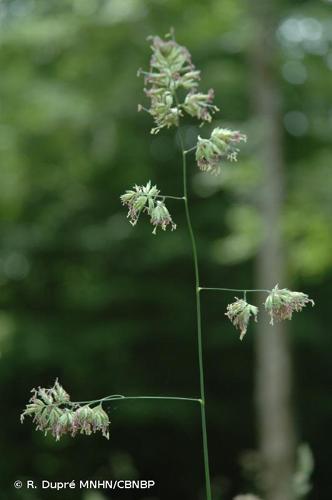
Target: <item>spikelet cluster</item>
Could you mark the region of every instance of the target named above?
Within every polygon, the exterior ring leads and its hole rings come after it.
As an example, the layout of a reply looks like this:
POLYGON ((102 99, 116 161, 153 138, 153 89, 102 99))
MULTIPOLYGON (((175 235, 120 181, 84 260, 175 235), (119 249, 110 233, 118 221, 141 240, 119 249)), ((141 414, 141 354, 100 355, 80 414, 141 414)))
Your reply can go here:
POLYGON ((93 407, 88 404, 82 405, 70 402, 70 397, 56 379, 54 386, 50 388, 45 388, 31 389, 33 394, 21 415, 21 423, 27 415, 32 418, 37 430, 43 431, 46 436, 49 432, 57 441, 64 435, 69 435, 74 438, 78 433, 88 435, 100 431, 105 438, 109 439, 109 431, 110 421, 108 416, 100 404, 93 407))
MULTIPOLYGON (((163 128, 178 127, 180 118, 186 113, 203 122, 208 122, 212 121, 212 114, 219 110, 213 103, 214 92, 211 88, 207 93, 199 91, 200 71, 196 69, 192 62, 191 56, 187 48, 180 45, 173 39, 165 39, 156 36, 150 37, 152 54, 150 62, 150 71, 139 70, 138 75, 144 74, 145 94, 150 100, 150 106, 147 110, 153 117, 156 125, 150 132, 155 135, 163 128)), ((139 110, 145 109, 141 104, 139 110)))
POLYGON ((224 161, 226 160, 233 161, 237 161, 237 155, 239 151, 238 145, 241 141, 246 142, 246 135, 239 132, 228 129, 225 129, 217 127, 212 132, 210 138, 206 139, 202 138, 199 135, 196 150, 196 158, 197 164, 200 170, 212 173, 213 174, 219 174, 224 161))
POLYGON ((158 227, 165 231, 169 225, 172 231, 176 229, 176 224, 174 223, 163 198, 160 194, 160 192, 156 185, 152 186, 150 181, 144 186, 135 185, 132 190, 128 190, 120 197, 122 204, 128 207, 128 213, 127 217, 132 225, 135 226, 139 218, 142 213, 147 213, 150 217, 150 223, 154 226, 153 233, 155 235, 158 227))
MULTIPOLYGON (((280 290, 277 284, 270 292, 267 297, 264 304, 266 310, 270 316, 270 324, 274 325, 274 321, 279 321, 287 319, 292 319, 293 312, 300 312, 309 302, 314 306, 314 301, 306 294, 301 292, 291 291, 286 288, 280 290)), ((227 308, 226 315, 237 329, 240 330, 240 340, 242 340, 247 331, 248 324, 251 316, 257 321, 258 309, 257 307, 246 302, 246 300, 235 297, 236 301, 228 305, 227 308)))

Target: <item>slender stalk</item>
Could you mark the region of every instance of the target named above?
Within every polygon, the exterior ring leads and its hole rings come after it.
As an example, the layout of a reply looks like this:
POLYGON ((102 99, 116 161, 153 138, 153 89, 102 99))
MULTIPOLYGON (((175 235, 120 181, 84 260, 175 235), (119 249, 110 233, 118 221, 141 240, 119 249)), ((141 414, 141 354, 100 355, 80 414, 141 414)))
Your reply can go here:
POLYGON ((128 400, 136 400, 140 399, 145 400, 151 399, 152 400, 167 400, 188 401, 201 403, 201 399, 195 398, 180 397, 170 396, 133 396, 115 395, 111 395, 99 399, 88 401, 82 401, 72 402, 71 405, 80 404, 92 404, 105 402, 109 401, 128 400))
POLYGON ((202 337, 201 312, 200 294, 199 269, 196 242, 192 226, 188 201, 187 175, 186 152, 184 148, 184 144, 180 129, 178 132, 182 152, 183 182, 183 189, 185 209, 186 218, 191 242, 194 265, 195 283, 196 307, 197 329, 198 354, 199 366, 200 393, 201 399, 200 403, 201 415, 201 422, 203 445, 204 466, 205 476, 206 498, 208 500, 212 500, 211 485, 209 465, 209 458, 207 432, 205 402, 205 396, 204 365, 203 360, 202 337))
POLYGON ((144 400, 148 399, 157 400, 168 400, 187 401, 196 402, 201 403, 201 399, 195 398, 180 397, 166 396, 127 396, 120 399, 144 399, 144 400))
POLYGON ((179 200, 184 200, 184 197, 180 197, 167 195, 156 195, 152 197, 155 198, 160 198, 179 200))
POLYGON ((191 152, 197 149, 197 146, 195 146, 185 151, 186 154, 191 152))
POLYGON ((262 292, 271 293, 271 290, 263 289, 237 289, 229 288, 211 287, 201 287, 200 286, 199 291, 205 291, 203 290, 210 291, 221 291, 240 292, 247 293, 258 292, 262 292))

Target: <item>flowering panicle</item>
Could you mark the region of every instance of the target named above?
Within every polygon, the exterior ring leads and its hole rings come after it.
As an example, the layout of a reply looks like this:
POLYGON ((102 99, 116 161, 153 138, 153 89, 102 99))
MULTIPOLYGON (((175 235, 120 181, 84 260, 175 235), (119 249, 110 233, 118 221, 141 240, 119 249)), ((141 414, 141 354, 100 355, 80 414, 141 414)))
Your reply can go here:
POLYGON ((217 127, 213 130, 209 139, 203 139, 199 135, 196 150, 196 160, 199 168, 204 171, 210 172, 214 174, 219 174, 222 163, 225 159, 232 161, 237 161, 237 156, 239 149, 237 146, 241 141, 246 142, 246 135, 241 133, 238 131, 234 131, 217 127))
POLYGON ((300 312, 310 301, 313 307, 314 305, 314 301, 308 297, 308 295, 301 292, 294 292, 287 289, 279 289, 278 285, 276 285, 268 296, 265 302, 265 307, 270 315, 270 324, 274 325, 274 320, 280 321, 286 319, 292 319, 293 312, 300 312))
POLYGON ((258 308, 255 306, 248 303, 243 299, 239 299, 235 297, 236 301, 232 303, 227 306, 227 311, 225 314, 230 320, 236 328, 240 330, 240 340, 242 340, 247 331, 247 328, 250 318, 252 315, 257 323, 258 308))
POLYGON ((172 230, 176 230, 176 225, 173 221, 164 201, 163 197, 159 195, 160 192, 156 185, 151 186, 151 181, 149 181, 146 186, 137 186, 136 184, 132 190, 128 190, 120 197, 122 204, 128 207, 128 217, 131 224, 135 225, 137 222, 141 213, 146 212, 150 217, 150 222, 154 227, 153 234, 156 234, 157 227, 160 226, 162 230, 166 230, 168 225, 170 225, 172 230), (158 198, 162 198, 159 201, 158 198))
MULTIPOLYGON (((157 36, 149 38, 152 40, 151 48, 152 50, 152 56, 150 62, 150 71, 146 72, 139 70, 138 75, 144 74, 145 92, 150 99, 150 107, 147 111, 152 115, 157 126, 150 131, 154 134, 158 133, 160 129, 179 125, 179 120, 184 111, 191 116, 196 117, 200 120, 210 122, 212 118, 211 115, 219 109, 212 102, 215 94, 212 89, 206 94, 197 91, 200 79, 200 71, 196 69, 191 60, 191 56, 187 48, 180 45, 174 40, 164 40, 157 36), (178 89, 183 89, 187 94, 181 104, 178 100, 178 97, 176 93, 178 89)), ((146 109, 139 105, 139 110, 146 109)))
POLYGON ((31 391, 33 394, 21 415, 21 422, 23 423, 25 417, 30 416, 36 425, 36 430, 41 430, 47 435, 49 431, 57 441, 62 435, 68 434, 74 437, 79 433, 89 435, 101 430, 103 436, 109 439, 109 427, 110 423, 108 415, 103 409, 101 404, 92 408, 88 404, 81 406, 77 403, 71 402, 69 396, 57 380, 52 388, 46 389, 40 387, 31 391))

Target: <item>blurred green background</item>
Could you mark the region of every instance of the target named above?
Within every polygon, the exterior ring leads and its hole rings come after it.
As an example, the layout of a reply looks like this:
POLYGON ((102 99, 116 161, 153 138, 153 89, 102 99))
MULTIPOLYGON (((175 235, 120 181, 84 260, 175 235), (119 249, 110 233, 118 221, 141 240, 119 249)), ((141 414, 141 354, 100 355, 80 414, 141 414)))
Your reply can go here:
MULTIPOLYGON (((13 480, 28 478, 58 480, 98 478, 152 478, 158 483, 152 492, 132 491, 111 496, 132 499, 199 499, 204 492, 199 409, 194 405, 175 402, 120 402, 107 405, 112 422, 110 442, 99 436, 62 439, 59 444, 35 431, 30 421, 21 426, 19 416, 33 386, 51 386, 57 376, 74 400, 94 399, 111 393, 198 396, 198 379, 191 252, 182 205, 176 201, 168 204, 179 229, 151 236, 151 226, 143 219, 132 229, 118 197, 135 183, 156 182, 164 194, 181 195, 180 155, 172 129, 150 137, 151 117, 137 112, 137 103, 145 103, 142 79, 136 78, 136 69, 148 66, 150 53, 146 37, 151 34, 164 34, 174 25, 178 41, 190 49, 195 65, 202 70, 202 89, 215 88, 216 104, 221 108, 214 125, 235 127, 248 134, 248 144, 241 152, 238 164, 227 165, 219 178, 200 174, 192 156, 189 169, 193 222, 198 236, 202 282, 211 286, 253 287, 255 280, 255 257, 261 241, 261 214, 255 203, 262 168, 257 156, 261 125, 252 111, 252 73, 250 51, 254 22, 251 3, 238 0, 1 0, 0 91, 0 277, 1 499, 41 500, 60 496, 55 491, 14 491, 13 480)), ((331 382, 330 289, 332 282, 331 136, 332 30, 331 1, 272 1, 276 18, 276 80, 282 96, 280 107, 285 162, 286 188, 282 222, 287 254, 287 275, 294 288, 307 292, 316 302, 316 308, 306 310, 289 324, 295 381, 294 396, 295 420, 299 441, 309 443, 315 460, 312 491, 307 498, 322 500, 332 499, 330 442, 327 435, 332 416, 331 382)), ((255 330, 251 327, 243 343, 223 314, 232 295, 203 295, 203 321, 211 468, 216 499, 230 499, 241 491, 256 491, 255 479, 242 468, 244 453, 257 448, 253 387, 255 330)), ((182 125, 188 146, 192 146, 198 133, 206 137, 211 127, 198 128, 190 119, 182 125)), ((74 491, 60 497, 87 500, 110 498, 107 493, 74 491)))

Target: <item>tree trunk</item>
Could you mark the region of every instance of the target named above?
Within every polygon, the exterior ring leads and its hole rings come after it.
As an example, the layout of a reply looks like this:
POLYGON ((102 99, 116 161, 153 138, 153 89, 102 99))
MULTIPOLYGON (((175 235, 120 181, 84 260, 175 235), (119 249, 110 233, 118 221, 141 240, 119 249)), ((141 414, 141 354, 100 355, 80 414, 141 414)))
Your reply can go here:
MULTIPOLYGON (((251 2, 251 12, 254 12, 254 27, 255 39, 252 46, 253 96, 253 104, 260 135, 259 152, 259 159, 262 165, 262 182, 258 200, 263 226, 263 240, 257 257, 256 270, 256 282, 257 288, 269 289, 277 283, 284 287, 285 281, 285 259, 283 251, 280 217, 282 209, 284 186, 282 135, 282 128, 280 119, 281 99, 274 71, 275 50, 274 43, 275 35, 274 14, 272 10, 272 3, 255 0, 255 7, 251 2)), ((294 473, 295 437, 291 400, 291 362, 286 323, 278 323, 273 326, 268 326, 268 317, 261 318, 257 328, 256 355, 256 397, 260 455, 262 460, 261 485, 265 500, 294 500, 292 478, 294 473)))

